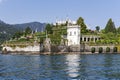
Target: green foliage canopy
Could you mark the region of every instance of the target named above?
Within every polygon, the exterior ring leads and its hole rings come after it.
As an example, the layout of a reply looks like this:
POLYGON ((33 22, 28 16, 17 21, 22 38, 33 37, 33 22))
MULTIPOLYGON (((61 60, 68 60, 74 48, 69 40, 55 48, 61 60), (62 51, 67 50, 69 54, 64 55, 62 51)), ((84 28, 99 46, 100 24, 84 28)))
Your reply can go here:
POLYGON ((32 31, 30 27, 27 27, 25 30, 25 34, 29 34, 33 32, 32 31))
POLYGON ((81 33, 86 33, 87 31, 87 27, 85 23, 84 24, 84 19, 81 17, 79 17, 77 21, 77 24, 81 26, 81 33))
POLYGON ((48 34, 52 34, 53 33, 52 29, 53 25, 49 24, 47 24, 45 28, 45 30, 46 30, 48 34))
POLYGON ((15 33, 12 38, 15 39, 16 37, 16 39, 20 38, 23 34, 24 33, 19 31, 15 33))
POLYGON ((117 33, 120 34, 120 27, 117 28, 117 33))
POLYGON ((111 18, 110 18, 107 23, 105 29, 105 33, 110 33, 108 32, 116 33, 116 30, 115 25, 111 18))
POLYGON ((98 31, 99 33, 100 27, 98 26, 96 26, 96 31, 98 31))

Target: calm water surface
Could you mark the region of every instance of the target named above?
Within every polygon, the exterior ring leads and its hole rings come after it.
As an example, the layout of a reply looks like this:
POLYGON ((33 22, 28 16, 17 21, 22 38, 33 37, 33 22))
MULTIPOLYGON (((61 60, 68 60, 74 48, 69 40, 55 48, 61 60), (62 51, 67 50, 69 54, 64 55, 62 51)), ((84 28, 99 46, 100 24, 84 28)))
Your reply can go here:
POLYGON ((68 55, 68 54, 66 55, 28 55, 0 55, 0 80, 38 80, 112 80, 119 80, 120 78, 120 54, 103 54, 85 55, 76 54, 68 55))

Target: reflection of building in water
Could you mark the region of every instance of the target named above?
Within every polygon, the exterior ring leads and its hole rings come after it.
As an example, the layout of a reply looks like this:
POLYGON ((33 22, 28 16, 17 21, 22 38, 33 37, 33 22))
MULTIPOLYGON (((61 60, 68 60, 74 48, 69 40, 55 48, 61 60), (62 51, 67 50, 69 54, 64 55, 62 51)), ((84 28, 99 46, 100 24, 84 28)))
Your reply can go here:
POLYGON ((67 72, 70 77, 77 77, 79 74, 79 68, 80 70, 79 66, 80 62, 79 64, 80 58, 80 56, 78 55, 66 55, 66 60, 67 64, 68 68, 67 66, 68 71, 69 72, 67 72))

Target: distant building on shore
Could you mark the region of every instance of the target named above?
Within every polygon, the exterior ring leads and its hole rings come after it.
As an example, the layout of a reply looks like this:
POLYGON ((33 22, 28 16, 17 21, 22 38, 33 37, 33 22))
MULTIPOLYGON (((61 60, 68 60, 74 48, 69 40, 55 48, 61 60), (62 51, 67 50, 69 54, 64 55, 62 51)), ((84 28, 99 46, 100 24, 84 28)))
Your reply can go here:
POLYGON ((79 27, 76 23, 76 21, 73 21, 69 19, 67 19, 63 21, 55 21, 57 22, 53 24, 56 25, 65 25, 67 30, 67 35, 63 38, 67 39, 67 44, 68 46, 73 45, 80 45, 80 25, 79 27))
POLYGON ((67 33, 66 37, 64 34, 64 39, 67 39, 67 43, 66 41, 67 45, 66 43, 67 46, 74 45, 80 45, 81 42, 87 43, 91 42, 95 42, 99 40, 100 40, 100 36, 96 35, 88 34, 90 35, 84 34, 85 35, 81 34, 81 26, 77 25, 77 22, 75 21, 69 20, 71 19, 67 19, 63 21, 55 21, 57 22, 53 24, 56 25, 62 25, 66 24, 67 33))
POLYGON ((79 26, 75 24, 69 23, 68 21, 67 30, 67 34, 68 46, 73 45, 80 45, 80 26, 79 26))
POLYGON ((76 21, 73 21, 69 19, 65 19, 67 20, 56 20, 56 22, 52 24, 55 25, 60 25, 68 23, 71 24, 76 24, 76 21))

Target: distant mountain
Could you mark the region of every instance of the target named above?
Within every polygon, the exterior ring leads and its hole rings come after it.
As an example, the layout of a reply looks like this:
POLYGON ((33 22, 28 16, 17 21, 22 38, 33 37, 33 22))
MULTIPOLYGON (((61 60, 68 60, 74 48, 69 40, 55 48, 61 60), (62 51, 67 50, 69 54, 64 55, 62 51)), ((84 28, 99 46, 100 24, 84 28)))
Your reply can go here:
POLYGON ((12 25, 15 27, 19 29, 20 28, 23 30, 25 30, 26 27, 30 27, 33 31, 37 30, 38 31, 43 31, 45 28, 46 24, 45 23, 35 22, 32 22, 28 23, 18 24, 12 25))
POLYGON ((26 23, 20 24, 8 24, 1 20, 0 21, 0 33, 7 33, 5 34, 9 33, 7 34, 13 34, 17 31, 25 30, 28 26, 29 27, 34 31, 36 30, 39 31, 43 31, 45 28, 46 24, 45 23, 35 22, 26 23))
POLYGON ((18 32, 18 29, 9 24, 3 23, 5 22, 0 21, 0 33, 3 34, 12 34, 16 32, 17 30, 18 32))
POLYGON ((25 30, 26 27, 30 27, 34 32, 37 28, 37 31, 41 31, 45 29, 46 24, 45 23, 35 22, 26 23, 20 24, 13 24, 15 25, 8 24, 1 20, 0 21, 0 43, 11 38, 14 34, 14 33, 18 31, 22 31, 25 30))
POLYGON ((0 20, 0 44, 6 40, 10 39, 15 32, 19 31, 19 30, 11 25, 7 24, 4 22, 0 20))
POLYGON ((1 20, 0 19, 0 24, 7 24, 1 20))

